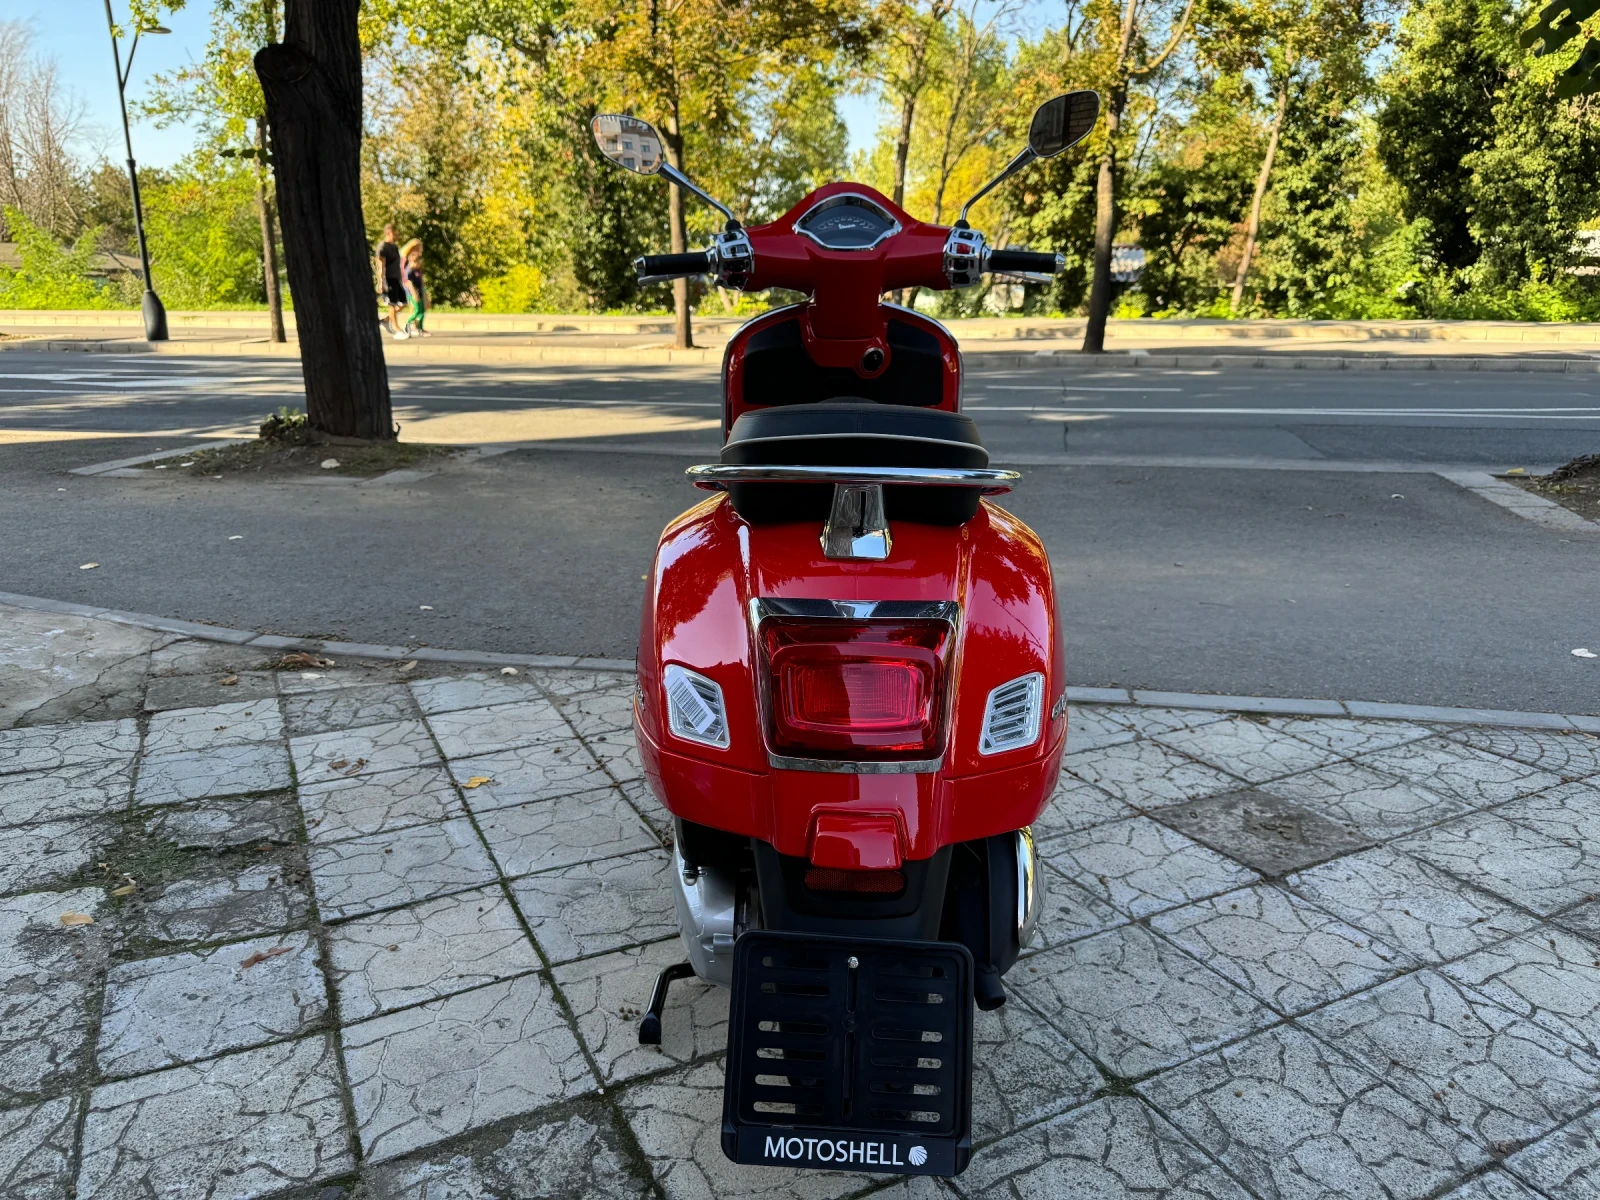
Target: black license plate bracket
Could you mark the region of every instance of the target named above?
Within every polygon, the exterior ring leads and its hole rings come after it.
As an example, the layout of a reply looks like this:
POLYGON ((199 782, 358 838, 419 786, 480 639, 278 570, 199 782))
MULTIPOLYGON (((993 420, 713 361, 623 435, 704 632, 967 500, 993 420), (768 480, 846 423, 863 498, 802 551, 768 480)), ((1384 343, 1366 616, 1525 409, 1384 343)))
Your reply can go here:
POLYGON ((971 1153, 972 957, 958 944, 824 936, 758 929, 742 935, 735 947, 722 1139, 725 1154, 738 1164, 951 1176, 965 1169, 971 1153))

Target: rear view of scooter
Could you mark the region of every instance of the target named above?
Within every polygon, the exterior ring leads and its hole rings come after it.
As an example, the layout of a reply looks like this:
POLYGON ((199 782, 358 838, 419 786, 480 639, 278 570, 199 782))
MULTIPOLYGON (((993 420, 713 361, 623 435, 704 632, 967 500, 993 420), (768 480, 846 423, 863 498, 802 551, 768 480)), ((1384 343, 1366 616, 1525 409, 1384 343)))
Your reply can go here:
POLYGON ((1083 139, 1098 119, 1097 95, 1078 91, 1049 101, 1033 117, 1028 146, 945 227, 921 223, 868 186, 840 182, 817 189, 774 223, 748 228, 664 160, 661 136, 637 118, 602 114, 592 124, 602 152, 621 167, 664 176, 715 206, 727 221, 708 249, 637 260, 642 281, 706 275, 726 289, 792 289, 808 299, 750 320, 730 341, 723 360, 724 442, 719 462, 689 468, 690 481, 714 494, 666 527, 649 574, 639 640, 635 733, 649 783, 675 820, 675 905, 688 962, 662 973, 641 1028, 641 1042, 658 1042, 671 981, 691 975, 732 988, 722 1146, 737 1163, 953 1176, 969 1161, 973 1010, 1005 1003, 1003 978, 1031 938, 1044 887, 1030 829, 1055 785, 1066 737, 1064 655, 1050 563, 1035 533, 988 498, 1012 489, 1019 475, 992 467, 973 420, 961 413, 962 359, 953 337, 936 320, 879 299, 889 291, 973 286, 985 271, 1045 281, 1061 268, 1059 255, 993 248, 964 219, 973 202, 1010 175, 1083 139))

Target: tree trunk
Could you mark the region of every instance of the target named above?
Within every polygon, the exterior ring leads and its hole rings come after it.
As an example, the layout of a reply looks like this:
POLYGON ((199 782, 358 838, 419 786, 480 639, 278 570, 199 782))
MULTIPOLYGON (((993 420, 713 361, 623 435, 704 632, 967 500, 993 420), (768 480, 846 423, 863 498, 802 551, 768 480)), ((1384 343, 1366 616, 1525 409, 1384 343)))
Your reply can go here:
POLYGON ((913 126, 916 106, 916 93, 905 95, 902 107, 900 128, 895 147, 894 177, 892 199, 896 206, 903 208, 904 202, 909 148, 913 126))
POLYGON ((1288 86, 1286 82, 1279 95, 1267 149, 1256 181, 1251 208, 1246 226, 1246 236, 1242 259, 1232 288, 1231 307, 1235 315, 1239 311, 1259 232, 1261 211, 1265 193, 1268 187, 1288 103, 1288 86))
MULTIPOLYGON (((675 347, 682 349, 693 348, 688 279, 678 278, 673 281, 675 324, 675 347)), ((671 253, 678 254, 687 252, 687 236, 683 192, 677 184, 669 184, 669 232, 671 253)), ((682 173, 684 156, 683 152, 684 142, 676 111, 668 116, 664 147, 669 164, 682 173)))
POLYGON ((1099 166, 1096 193, 1096 224, 1088 318, 1082 350, 1087 353, 1103 352, 1112 289, 1111 264, 1117 217, 1115 209, 1116 137, 1126 96, 1125 86, 1112 91, 1106 119, 1106 142, 1099 166))
POLYGON ((274 207, 268 192, 266 179, 267 140, 264 120, 257 119, 256 124, 256 146, 257 152, 255 176, 256 198, 262 238, 262 255, 265 290, 269 309, 270 339, 277 343, 286 343, 278 264, 274 207))
POLYGON ((357 21, 360 0, 287 0, 284 42, 260 49, 254 60, 266 100, 288 277, 294 295, 309 422, 314 431, 339 437, 389 441, 395 436, 387 374, 379 332, 360 193, 362 66, 357 21))

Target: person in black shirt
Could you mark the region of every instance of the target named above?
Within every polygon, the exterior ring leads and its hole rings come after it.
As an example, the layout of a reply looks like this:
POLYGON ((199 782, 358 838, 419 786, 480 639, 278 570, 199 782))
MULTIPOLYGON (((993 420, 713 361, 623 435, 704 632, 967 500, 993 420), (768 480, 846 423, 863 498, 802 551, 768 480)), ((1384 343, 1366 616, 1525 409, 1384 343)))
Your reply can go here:
POLYGON ((380 323, 381 327, 400 341, 408 336, 399 321, 399 315, 407 303, 396 231, 393 225, 386 225, 376 253, 376 265, 380 283, 380 297, 389 309, 389 317, 380 323))

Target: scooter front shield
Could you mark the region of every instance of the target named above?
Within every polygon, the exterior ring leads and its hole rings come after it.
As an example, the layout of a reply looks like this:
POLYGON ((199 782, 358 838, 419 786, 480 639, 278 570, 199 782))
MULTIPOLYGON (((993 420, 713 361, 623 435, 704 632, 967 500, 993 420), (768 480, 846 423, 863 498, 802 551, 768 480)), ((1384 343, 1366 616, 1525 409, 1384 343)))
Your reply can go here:
POLYGON ((725 1155, 740 1164, 948 1176, 960 1173, 970 1160, 973 999, 973 959, 960 944, 820 936, 808 933, 756 930, 743 934, 735 946, 722 1138, 725 1155))

